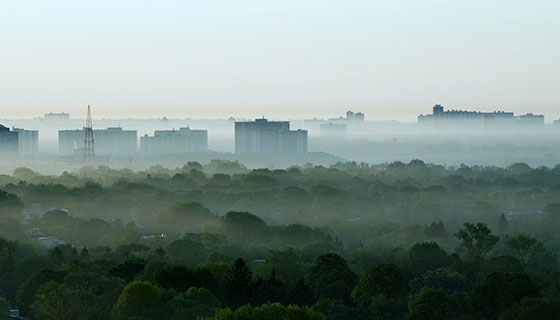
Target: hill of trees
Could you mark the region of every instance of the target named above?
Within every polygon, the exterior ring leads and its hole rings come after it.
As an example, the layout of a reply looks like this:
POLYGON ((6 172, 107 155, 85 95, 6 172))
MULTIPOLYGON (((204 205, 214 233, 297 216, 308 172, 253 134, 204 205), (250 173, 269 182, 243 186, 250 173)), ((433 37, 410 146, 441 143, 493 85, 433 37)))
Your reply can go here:
POLYGON ((146 171, 114 170, 106 167, 88 168, 58 176, 45 176, 22 167, 10 175, 0 176, 0 319, 15 307, 29 319, 463 319, 556 319, 560 313, 560 270, 558 266, 560 214, 560 166, 533 168, 520 162, 504 168, 474 166, 445 167, 414 160, 407 164, 398 162, 374 166, 354 163, 339 163, 329 168, 309 165, 281 170, 259 169, 251 171, 236 162, 214 161, 204 165, 193 161, 173 170, 155 166, 146 171))

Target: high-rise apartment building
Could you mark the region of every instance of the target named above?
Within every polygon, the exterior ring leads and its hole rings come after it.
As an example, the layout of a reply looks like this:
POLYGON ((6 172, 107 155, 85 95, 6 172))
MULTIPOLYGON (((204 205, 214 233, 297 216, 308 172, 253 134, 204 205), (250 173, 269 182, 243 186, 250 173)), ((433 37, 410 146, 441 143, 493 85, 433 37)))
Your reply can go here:
POLYGON ((11 130, 7 127, 0 125, 0 154, 17 154, 19 149, 18 140, 18 132, 11 130))
POLYGON ((269 121, 263 118, 254 121, 240 122, 235 122, 235 153, 253 153, 261 155, 274 155, 295 156, 306 155, 308 148, 308 134, 306 130, 290 130, 290 124, 286 121, 269 121))
POLYGON ((23 155, 29 156, 30 155, 34 155, 38 153, 38 138, 39 134, 37 130, 27 130, 19 128, 13 128, 13 131, 18 133, 18 154, 23 155))
POLYGON ((158 130, 154 132, 154 136, 144 135, 140 140, 140 149, 143 156, 167 155, 174 154, 183 154, 197 152, 204 152, 208 150, 208 137, 207 130, 193 130, 188 127, 177 130, 158 130))

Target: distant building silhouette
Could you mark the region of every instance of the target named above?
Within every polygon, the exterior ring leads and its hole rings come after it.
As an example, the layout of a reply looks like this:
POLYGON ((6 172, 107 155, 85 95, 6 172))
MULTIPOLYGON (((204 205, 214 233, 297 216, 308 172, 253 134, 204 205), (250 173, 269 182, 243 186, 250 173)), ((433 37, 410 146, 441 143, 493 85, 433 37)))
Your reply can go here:
POLYGON ((204 152, 208 150, 208 137, 207 130, 193 130, 188 127, 177 130, 158 130, 154 132, 154 136, 144 135, 140 140, 140 148, 142 156, 148 156, 172 154, 183 154, 197 152, 204 152))
POLYGON ((37 130, 27 130, 19 128, 13 128, 13 131, 18 133, 18 153, 21 155, 27 155, 25 156, 36 155, 38 152, 38 138, 39 134, 37 130))
POLYGON ((239 122, 235 122, 235 153, 252 153, 262 155, 270 155, 299 156, 307 154, 308 148, 308 134, 306 130, 290 130, 290 125, 288 121, 269 121, 264 118, 253 121, 239 122))
POLYGON ((532 113, 528 113, 524 115, 520 115, 518 118, 518 122, 520 125, 533 126, 543 126, 544 124, 544 115, 535 115, 532 113))
POLYGON ((347 111, 346 116, 346 121, 349 122, 364 122, 365 118, 365 117, 364 113, 360 112, 353 113, 355 112, 351 111, 347 111))
POLYGON ((365 117, 364 113, 360 112, 356 113, 355 113, 354 117, 354 121, 359 122, 363 122, 365 121, 365 117))
POLYGON ((320 124, 320 136, 325 138, 346 139, 347 135, 347 126, 346 124, 336 123, 326 123, 324 124, 320 124))
POLYGON ((0 154, 17 154, 19 149, 18 132, 12 131, 7 127, 0 125, 0 154))
POLYGON ((461 110, 448 110, 446 111, 442 105, 436 104, 433 108, 432 114, 422 115, 418 115, 418 123, 433 123, 453 121, 466 122, 500 121, 505 122, 509 121, 513 123, 515 119, 513 112, 496 111, 492 112, 485 112, 461 110))
MULTIPOLYGON (((95 155, 121 157, 131 156, 137 153, 137 130, 124 130, 119 127, 111 127, 103 130, 99 129, 93 130, 93 135, 95 138, 95 155)), ((64 155, 72 155, 78 152, 83 152, 84 146, 85 129, 77 130, 59 130, 58 135, 58 140, 59 154, 64 155)))
POLYGON ((516 117, 513 112, 497 111, 487 112, 460 110, 445 110, 442 105, 436 104, 433 108, 432 114, 420 115, 418 117, 418 124, 463 124, 506 125, 525 125, 529 126, 540 125, 544 125, 544 115, 534 115, 530 113, 516 117))
POLYGON ((44 115, 45 120, 46 119, 53 120, 66 120, 70 119, 70 114, 62 112, 60 113, 52 113, 52 112, 44 115))

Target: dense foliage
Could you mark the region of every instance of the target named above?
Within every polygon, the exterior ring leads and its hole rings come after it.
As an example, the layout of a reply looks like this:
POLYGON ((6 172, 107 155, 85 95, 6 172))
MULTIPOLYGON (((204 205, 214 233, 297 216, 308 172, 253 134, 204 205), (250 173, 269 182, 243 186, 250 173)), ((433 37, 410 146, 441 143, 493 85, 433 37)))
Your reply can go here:
POLYGON ((206 165, 192 162, 175 169, 156 167, 142 171, 85 168, 58 176, 44 176, 25 168, 16 169, 12 176, 0 176, 0 320, 10 308, 18 308, 21 314, 32 319, 454 319, 531 319, 559 317, 560 273, 558 262, 560 247, 560 168, 532 168, 519 162, 508 167, 444 167, 415 160, 407 164, 395 163, 374 166, 343 162, 329 168, 309 166, 279 170, 265 169, 249 170, 237 163, 214 161, 206 165))

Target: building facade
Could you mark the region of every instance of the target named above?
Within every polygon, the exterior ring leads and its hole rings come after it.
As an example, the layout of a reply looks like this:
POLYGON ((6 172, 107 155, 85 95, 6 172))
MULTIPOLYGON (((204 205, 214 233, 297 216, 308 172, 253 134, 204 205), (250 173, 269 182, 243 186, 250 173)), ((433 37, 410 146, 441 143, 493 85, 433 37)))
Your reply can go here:
POLYGON ((516 126, 521 127, 528 126, 532 127, 539 126, 544 126, 544 115, 537 115, 530 113, 524 114, 526 115, 515 116, 513 112, 496 111, 490 112, 471 111, 461 110, 444 110, 444 107, 440 105, 435 105, 433 108, 432 114, 420 115, 418 117, 418 124, 480 124, 489 127, 504 125, 516 126))
MULTIPOLYGON (((116 157, 125 157, 137 154, 137 130, 124 130, 119 127, 109 127, 111 128, 93 130, 93 137, 95 154, 116 157)), ((59 130, 58 135, 58 140, 59 154, 64 155, 72 155, 84 149, 85 136, 85 132, 82 128, 81 130, 59 130)))
POLYGON ((518 118, 518 124, 522 126, 526 126, 543 127, 545 123, 544 116, 545 115, 536 115, 532 113, 528 113, 524 115, 520 115, 518 118))
POLYGON ((0 154, 17 154, 19 150, 18 137, 18 132, 11 130, 7 127, 0 125, 0 154))
POLYGON ((254 121, 238 122, 235 123, 235 153, 250 153, 262 155, 300 156, 308 153, 308 132, 305 130, 290 130, 290 125, 288 121, 269 121, 263 118, 254 121))
POLYGON ((13 131, 18 133, 18 153, 21 155, 27 155, 25 156, 36 155, 38 152, 39 148, 38 146, 39 134, 37 130, 27 130, 18 128, 14 128, 13 131))
POLYGON ((140 140, 140 149, 142 156, 170 155, 173 154, 183 154, 197 152, 206 152, 208 149, 208 137, 207 130, 192 130, 188 127, 177 130, 158 130, 154 132, 154 136, 144 135, 140 140))
POLYGON ((364 122, 365 120, 365 114, 361 112, 346 111, 346 121, 349 122, 364 122))
POLYGON ((513 124, 515 120, 514 113, 512 112, 497 111, 491 112, 485 112, 461 110, 444 110, 443 105, 436 104, 433 108, 432 114, 422 115, 418 115, 418 123, 423 124, 427 123, 431 124, 452 122, 473 123, 478 123, 482 124, 486 122, 497 123, 508 123, 513 124))

